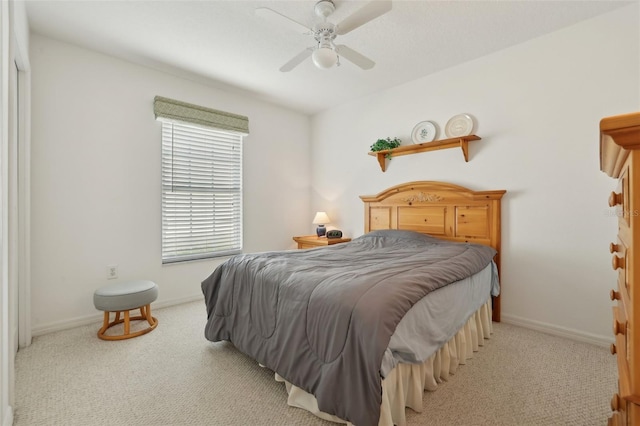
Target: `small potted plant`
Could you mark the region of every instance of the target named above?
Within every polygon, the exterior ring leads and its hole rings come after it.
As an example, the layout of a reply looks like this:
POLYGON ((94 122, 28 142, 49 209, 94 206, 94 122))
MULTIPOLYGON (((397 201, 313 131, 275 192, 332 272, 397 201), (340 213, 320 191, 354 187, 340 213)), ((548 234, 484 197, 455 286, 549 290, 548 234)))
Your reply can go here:
MULTIPOLYGON (((401 140, 397 138, 390 139, 392 138, 387 137, 386 139, 378 139, 370 148, 372 152, 385 150, 389 150, 397 147, 401 145, 401 140)), ((387 153, 384 158, 391 159, 391 153, 387 153)))

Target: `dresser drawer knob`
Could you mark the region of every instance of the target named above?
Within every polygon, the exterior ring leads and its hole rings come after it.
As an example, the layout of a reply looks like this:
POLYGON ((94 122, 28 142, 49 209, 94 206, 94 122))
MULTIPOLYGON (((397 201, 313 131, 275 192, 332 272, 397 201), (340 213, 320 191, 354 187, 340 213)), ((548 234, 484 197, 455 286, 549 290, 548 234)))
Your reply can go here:
POLYGON ((618 393, 614 394, 611 400, 611 407, 612 411, 619 411, 620 407, 620 398, 618 394, 616 394, 618 393))
POLYGON ((614 318, 613 325, 613 331, 614 335, 623 334, 625 334, 626 330, 626 324, 621 323, 615 319, 614 318))
POLYGON ((618 292, 613 289, 611 290, 610 291, 610 299, 613 300, 611 301, 620 300, 620 293, 618 292))
POLYGON ((610 243, 609 249, 611 254, 619 252, 620 248, 620 246, 619 245, 614 243, 610 243))
POLYGON ((624 269, 624 259, 625 258, 614 255, 612 259, 612 266, 614 270, 620 269, 624 269))
POLYGON ((615 355, 617 352, 617 348, 615 344, 613 342, 610 346, 610 351, 612 355, 615 355))
POLYGON ((622 205, 622 195, 621 193, 611 192, 610 197, 609 195, 608 203, 610 207, 613 207, 617 205, 622 205))

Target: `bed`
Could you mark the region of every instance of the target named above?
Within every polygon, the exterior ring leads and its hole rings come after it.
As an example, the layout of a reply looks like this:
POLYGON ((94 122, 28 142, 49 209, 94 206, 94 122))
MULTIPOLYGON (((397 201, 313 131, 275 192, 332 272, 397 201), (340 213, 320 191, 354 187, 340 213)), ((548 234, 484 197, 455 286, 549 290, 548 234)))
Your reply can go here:
POLYGON ((361 196, 365 206, 365 233, 351 242, 313 249, 237 255, 220 265, 202 284, 208 315, 205 336, 212 341, 228 340, 262 365, 274 371, 277 380, 284 381, 289 395, 288 404, 305 409, 325 419, 359 426, 405 424, 405 406, 420 412, 424 390, 435 390, 438 382, 446 379, 491 335, 491 320, 500 321, 499 285, 500 209, 502 190, 477 192, 449 183, 423 181, 397 185, 374 196, 361 196))

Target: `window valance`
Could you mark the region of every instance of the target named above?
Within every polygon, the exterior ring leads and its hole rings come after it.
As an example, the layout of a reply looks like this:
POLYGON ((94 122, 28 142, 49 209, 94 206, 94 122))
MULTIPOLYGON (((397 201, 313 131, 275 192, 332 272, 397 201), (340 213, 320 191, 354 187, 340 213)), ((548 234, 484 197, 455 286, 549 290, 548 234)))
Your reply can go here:
POLYGON ((249 135, 248 117, 217 110, 183 102, 159 96, 154 97, 154 111, 156 119, 166 119, 206 126, 239 133, 245 135, 249 135))

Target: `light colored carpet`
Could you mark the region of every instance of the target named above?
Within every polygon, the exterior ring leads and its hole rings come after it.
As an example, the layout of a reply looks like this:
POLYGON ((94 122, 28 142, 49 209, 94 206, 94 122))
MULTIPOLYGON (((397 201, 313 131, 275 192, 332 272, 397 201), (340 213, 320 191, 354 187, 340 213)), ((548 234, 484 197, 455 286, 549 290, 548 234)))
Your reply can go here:
MULTIPOLYGON (((110 342, 98 340, 96 333, 101 324, 53 333, 35 338, 31 346, 18 352, 16 363, 15 426, 72 425, 332 425, 302 410, 287 406, 284 384, 273 381, 273 374, 239 352, 229 343, 209 343, 203 336, 206 314, 203 302, 194 302, 152 312, 159 320, 158 328, 149 334, 129 340, 110 342)), ((493 337, 449 381, 444 383, 434 392, 425 392, 423 414, 408 409, 408 425, 605 425, 610 412, 609 401, 616 389, 616 359, 604 348, 571 341, 505 324, 495 324, 493 337)))

